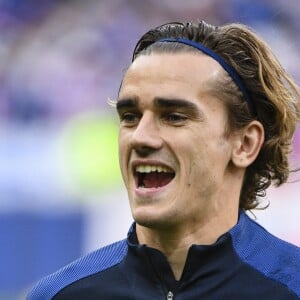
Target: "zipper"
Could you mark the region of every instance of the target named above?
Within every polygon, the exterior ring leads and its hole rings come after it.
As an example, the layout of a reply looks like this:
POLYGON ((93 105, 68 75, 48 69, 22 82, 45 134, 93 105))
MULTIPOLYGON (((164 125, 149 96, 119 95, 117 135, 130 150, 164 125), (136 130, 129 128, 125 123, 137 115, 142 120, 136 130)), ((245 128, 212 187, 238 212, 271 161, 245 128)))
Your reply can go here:
POLYGON ((172 292, 170 290, 167 295, 167 300, 173 300, 174 298, 173 299, 174 296, 172 292))

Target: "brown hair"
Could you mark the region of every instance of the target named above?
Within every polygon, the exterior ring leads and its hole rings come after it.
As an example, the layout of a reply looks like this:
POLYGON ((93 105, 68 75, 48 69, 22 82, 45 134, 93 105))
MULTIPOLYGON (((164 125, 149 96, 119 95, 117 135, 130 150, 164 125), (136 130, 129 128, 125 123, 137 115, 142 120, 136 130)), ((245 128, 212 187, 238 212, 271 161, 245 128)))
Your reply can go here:
POLYGON ((244 25, 234 23, 217 27, 201 21, 194 23, 169 23, 153 29, 144 34, 136 45, 133 55, 133 61, 139 54, 148 54, 152 52, 173 52, 200 51, 186 45, 177 43, 163 43, 158 41, 164 38, 185 38, 200 43, 215 52, 233 68, 240 76, 256 108, 256 114, 251 113, 243 95, 229 76, 220 78, 215 90, 216 94, 226 102, 229 114, 229 129, 241 129, 255 119, 261 122, 265 131, 265 140, 258 156, 254 162, 246 169, 240 197, 240 208, 245 210, 252 209, 258 206, 259 202, 257 196, 265 196, 265 190, 273 183, 278 186, 287 181, 290 171, 288 156, 291 150, 291 144, 293 135, 300 118, 300 91, 291 78, 282 67, 279 62, 265 42, 254 33, 251 29, 244 25))

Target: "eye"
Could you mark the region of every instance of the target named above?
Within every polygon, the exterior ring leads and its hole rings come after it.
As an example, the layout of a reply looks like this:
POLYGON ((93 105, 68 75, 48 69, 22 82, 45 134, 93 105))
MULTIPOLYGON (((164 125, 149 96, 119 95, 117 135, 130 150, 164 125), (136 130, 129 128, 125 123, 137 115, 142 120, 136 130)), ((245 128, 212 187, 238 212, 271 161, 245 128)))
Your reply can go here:
POLYGON ((164 116, 164 120, 169 123, 172 123, 174 125, 181 125, 188 119, 187 116, 181 113, 177 113, 178 112, 174 113, 169 113, 164 116))
POLYGON ((138 123, 140 118, 140 116, 138 114, 129 112, 126 112, 120 115, 120 122, 126 126, 132 126, 138 123))

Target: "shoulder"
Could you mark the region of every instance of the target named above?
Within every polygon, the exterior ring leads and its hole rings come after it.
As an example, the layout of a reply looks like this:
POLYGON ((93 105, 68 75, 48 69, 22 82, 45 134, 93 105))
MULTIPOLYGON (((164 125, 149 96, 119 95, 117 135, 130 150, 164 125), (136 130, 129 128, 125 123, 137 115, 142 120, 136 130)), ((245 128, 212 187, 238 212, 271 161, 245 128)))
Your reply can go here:
POLYGON ((294 245, 280 239, 270 233, 260 225, 251 219, 245 214, 241 214, 239 222, 230 232, 232 237, 234 249, 241 259, 255 269, 263 274, 270 279, 282 284, 295 293, 300 297, 300 248, 294 245))
POLYGON ((126 255, 127 251, 127 244, 126 240, 122 240, 99 249, 87 255, 82 257, 66 266, 54 273, 49 275, 38 282, 36 286, 32 290, 26 300, 45 300, 50 299, 61 290, 68 285, 83 278, 105 270, 121 262, 126 255))

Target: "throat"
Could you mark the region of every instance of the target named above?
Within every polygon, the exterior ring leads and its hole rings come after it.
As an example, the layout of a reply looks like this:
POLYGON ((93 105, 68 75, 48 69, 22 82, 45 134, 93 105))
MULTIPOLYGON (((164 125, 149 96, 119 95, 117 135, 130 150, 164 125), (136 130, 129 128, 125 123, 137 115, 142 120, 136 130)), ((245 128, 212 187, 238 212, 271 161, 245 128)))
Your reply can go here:
POLYGON ((139 187, 150 188, 157 188, 162 187, 170 183, 174 176, 172 173, 166 173, 160 172, 162 173, 154 172, 150 172, 150 173, 139 174, 138 185, 139 187))

